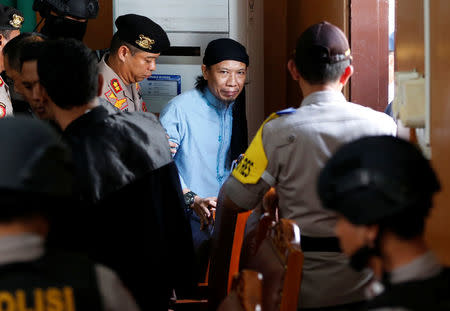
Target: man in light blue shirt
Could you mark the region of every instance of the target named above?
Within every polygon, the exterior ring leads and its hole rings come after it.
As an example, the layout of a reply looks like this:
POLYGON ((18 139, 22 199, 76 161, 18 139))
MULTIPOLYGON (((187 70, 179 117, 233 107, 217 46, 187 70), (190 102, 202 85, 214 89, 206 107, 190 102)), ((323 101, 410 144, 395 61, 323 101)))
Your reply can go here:
POLYGON ((206 268, 208 258, 207 253, 209 249, 204 242, 209 239, 210 232, 212 228, 212 215, 216 206, 217 198, 220 188, 230 173, 232 162, 236 154, 240 154, 246 149, 247 141, 247 130, 245 118, 245 107, 237 97, 243 92, 249 59, 244 46, 232 39, 224 38, 211 41, 206 48, 202 68, 202 76, 198 77, 195 89, 190 90, 181 94, 168 103, 161 113, 160 119, 169 137, 175 162, 178 168, 187 208, 190 214, 193 236, 198 252, 200 268, 206 268), (232 152, 233 144, 239 136, 241 140, 237 143, 239 152, 232 152), (236 121, 242 121, 239 128, 236 121))

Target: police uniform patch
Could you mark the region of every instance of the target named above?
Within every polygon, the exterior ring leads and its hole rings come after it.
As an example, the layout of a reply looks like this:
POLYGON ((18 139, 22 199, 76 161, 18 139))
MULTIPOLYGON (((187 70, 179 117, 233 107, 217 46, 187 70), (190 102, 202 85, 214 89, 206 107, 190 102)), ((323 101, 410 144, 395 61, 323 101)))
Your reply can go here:
POLYGON ((232 175, 243 184, 256 184, 259 180, 263 174, 268 164, 268 160, 266 154, 264 150, 262 138, 262 131, 265 124, 271 120, 279 117, 278 113, 273 113, 266 119, 259 129, 250 145, 245 153, 237 165, 233 170, 232 175))
POLYGON ((111 86, 115 93, 119 93, 119 92, 123 91, 123 89, 118 80, 119 79, 112 79, 110 82, 111 86))
POLYGON ((259 129, 250 145, 245 153, 239 157, 239 158, 236 162, 236 167, 233 169, 232 174, 237 180, 244 184, 256 184, 264 173, 268 164, 268 160, 264 148, 262 138, 262 133, 264 125, 268 122, 279 117, 280 116, 290 114, 296 112, 296 109, 292 108, 288 108, 271 114, 263 123, 259 129))
POLYGON ((109 103, 110 103, 120 110, 123 110, 127 108, 128 106, 127 102, 127 98, 119 99, 118 98, 110 89, 109 91, 104 94, 109 103))
POLYGON ((6 105, 0 102, 0 119, 5 117, 6 115, 6 105))
POLYGON ((0 291, 1 302, 2 310, 39 310, 46 311, 51 310, 72 311, 76 311, 74 289, 68 285, 62 288, 55 287, 41 288, 37 287, 31 292, 22 289, 18 289, 14 291, 8 291, 4 290, 0 291))
POLYGON ((1 88, 4 84, 4 82, 2 78, 0 76, 0 86, 1 88))

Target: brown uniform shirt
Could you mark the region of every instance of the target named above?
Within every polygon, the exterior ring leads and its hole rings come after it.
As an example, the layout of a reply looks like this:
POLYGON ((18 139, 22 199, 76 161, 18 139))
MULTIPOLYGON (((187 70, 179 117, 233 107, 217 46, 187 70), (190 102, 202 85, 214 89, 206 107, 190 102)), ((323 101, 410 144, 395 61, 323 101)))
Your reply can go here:
POLYGON ((140 87, 138 83, 133 83, 127 86, 113 69, 107 65, 105 61, 110 54, 105 54, 99 63, 99 72, 104 76, 104 83, 102 89, 102 93, 101 97, 107 100, 112 105, 122 111, 148 111, 145 102, 144 102, 140 93, 140 87))

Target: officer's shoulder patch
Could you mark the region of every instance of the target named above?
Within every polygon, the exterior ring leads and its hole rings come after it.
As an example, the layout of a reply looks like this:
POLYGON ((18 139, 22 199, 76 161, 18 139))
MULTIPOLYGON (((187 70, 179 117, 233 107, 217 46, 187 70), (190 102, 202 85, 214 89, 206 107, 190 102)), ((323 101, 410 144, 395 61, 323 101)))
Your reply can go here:
POLYGON ((292 107, 289 107, 289 108, 276 112, 276 114, 280 116, 283 115, 291 114, 297 111, 298 110, 292 107))
POLYGON ((123 89, 117 78, 115 78, 110 81, 110 83, 111 87, 115 93, 118 93, 122 91, 123 89))
POLYGON ((124 98, 120 99, 115 95, 113 91, 109 90, 104 94, 109 103, 110 103, 117 108, 121 110, 123 110, 127 108, 128 106, 127 102, 127 98, 124 98))
POLYGON ((1 76, 0 79, 0 86, 1 88, 4 84, 4 82, 1 76))
POLYGON ((233 176, 242 183, 247 184, 256 184, 259 180, 264 172, 268 164, 268 160, 264 149, 262 137, 262 132, 265 124, 270 121, 280 116, 276 113, 272 113, 263 123, 259 129, 247 150, 240 160, 239 162, 232 172, 233 176))
POLYGON ((1 102, 0 103, 0 119, 5 117, 6 115, 6 105, 1 102))

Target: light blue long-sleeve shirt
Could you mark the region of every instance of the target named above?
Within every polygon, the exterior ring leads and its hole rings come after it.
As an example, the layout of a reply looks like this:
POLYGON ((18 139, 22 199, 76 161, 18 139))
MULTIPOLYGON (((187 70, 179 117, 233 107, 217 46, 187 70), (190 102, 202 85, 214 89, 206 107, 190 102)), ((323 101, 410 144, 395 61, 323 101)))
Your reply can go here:
POLYGON ((196 193, 201 197, 210 197, 217 196, 222 185, 230 173, 231 160, 230 155, 230 149, 232 130, 232 109, 234 102, 227 105, 216 98, 207 88, 202 92, 196 89, 182 93, 170 101, 161 112, 160 120, 171 140, 179 145, 174 160, 178 168, 181 182, 183 189, 188 188, 196 193))

